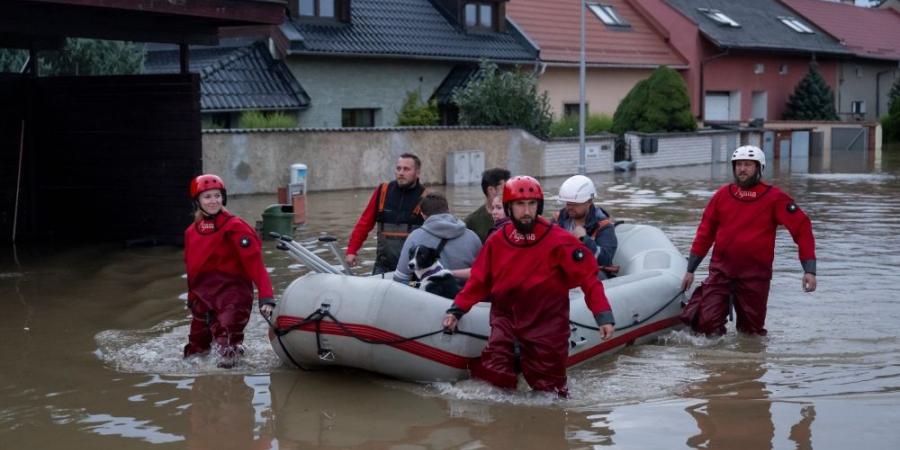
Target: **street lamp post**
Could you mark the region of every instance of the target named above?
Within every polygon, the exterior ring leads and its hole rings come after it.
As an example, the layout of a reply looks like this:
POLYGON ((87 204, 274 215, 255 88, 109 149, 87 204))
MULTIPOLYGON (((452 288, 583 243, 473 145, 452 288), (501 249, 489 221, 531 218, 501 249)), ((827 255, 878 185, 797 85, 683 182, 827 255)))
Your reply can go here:
POLYGON ((582 175, 586 174, 586 156, 585 133, 585 80, 586 76, 585 57, 585 15, 586 5, 585 0, 580 0, 580 50, 579 73, 579 93, 580 97, 579 104, 579 154, 578 173, 582 175))

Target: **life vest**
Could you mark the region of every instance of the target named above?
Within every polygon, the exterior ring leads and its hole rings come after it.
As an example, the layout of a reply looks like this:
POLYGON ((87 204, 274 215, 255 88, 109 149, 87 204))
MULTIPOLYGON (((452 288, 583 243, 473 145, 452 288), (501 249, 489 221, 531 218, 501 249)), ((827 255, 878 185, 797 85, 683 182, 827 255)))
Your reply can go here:
POLYGON ((424 221, 421 215, 421 201, 427 193, 424 187, 416 181, 416 186, 410 189, 400 189, 396 182, 382 183, 379 187, 378 201, 376 213, 376 221, 378 225, 378 239, 406 239, 410 232, 422 225, 424 221))

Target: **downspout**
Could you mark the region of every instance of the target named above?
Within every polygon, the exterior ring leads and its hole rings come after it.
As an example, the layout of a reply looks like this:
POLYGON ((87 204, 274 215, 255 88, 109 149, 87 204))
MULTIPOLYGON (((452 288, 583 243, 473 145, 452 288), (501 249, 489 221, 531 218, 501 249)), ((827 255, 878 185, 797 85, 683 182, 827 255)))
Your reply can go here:
POLYGON ((705 76, 704 76, 706 64, 710 62, 728 55, 730 50, 725 49, 725 51, 705 59, 701 60, 700 64, 699 103, 700 119, 705 122, 705 76))
POLYGON ((875 100, 876 111, 875 120, 877 121, 881 118, 880 109, 880 77, 885 74, 890 73, 894 71, 894 69, 889 69, 876 73, 876 96, 875 100))

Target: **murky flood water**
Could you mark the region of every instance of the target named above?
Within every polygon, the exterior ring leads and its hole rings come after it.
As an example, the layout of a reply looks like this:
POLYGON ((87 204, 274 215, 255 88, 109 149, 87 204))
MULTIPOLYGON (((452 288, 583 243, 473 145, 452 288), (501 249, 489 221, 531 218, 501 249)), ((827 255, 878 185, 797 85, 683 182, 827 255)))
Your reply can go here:
MULTIPOLYGON (((872 165, 832 160, 830 168, 811 161, 812 172, 776 163, 768 173, 813 217, 819 262, 819 291, 802 294, 796 248, 785 230, 780 231, 769 307, 768 338, 738 337, 729 323, 729 334, 719 339, 696 338, 675 331, 654 345, 637 346, 570 371, 571 400, 559 400, 523 393, 501 392, 474 381, 418 385, 351 371, 301 372, 282 366, 267 343, 264 321, 255 316, 248 328, 247 357, 233 370, 216 369, 214 361, 183 362, 179 356, 187 331, 186 291, 181 250, 172 248, 123 249, 114 245, 66 248, 43 245, 4 250, 0 266, 0 298, 5 311, 0 317, 0 449, 176 448, 219 449, 316 448, 583 448, 612 445, 621 448, 699 448, 782 449, 900 448, 900 296, 896 292, 900 279, 900 150, 872 165)), ((686 254, 702 209, 716 187, 728 179, 728 165, 714 165, 596 176, 604 205, 617 219, 659 225, 686 254)), ((313 194, 308 198, 310 224, 296 234, 308 241, 322 234, 336 235, 343 244, 370 191, 313 194)), ((266 242, 266 260, 278 292, 306 269, 266 242)), ((482 199, 479 187, 445 189, 459 217, 476 208, 482 199)), ((232 210, 253 221, 274 196, 232 198, 232 210)), ((555 191, 563 179, 544 180, 549 192, 555 191)), ((374 250, 371 239, 362 256, 371 260, 374 250)))

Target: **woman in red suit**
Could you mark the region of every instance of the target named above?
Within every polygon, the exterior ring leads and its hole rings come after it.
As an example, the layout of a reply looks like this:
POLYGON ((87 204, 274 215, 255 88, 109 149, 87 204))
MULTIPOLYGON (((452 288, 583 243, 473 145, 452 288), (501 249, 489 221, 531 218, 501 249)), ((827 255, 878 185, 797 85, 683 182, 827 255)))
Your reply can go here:
POLYGON ((254 283, 258 291, 260 312, 266 316, 270 315, 275 304, 271 282, 263 262, 260 241, 255 232, 247 223, 224 208, 227 202, 225 185, 219 176, 209 174, 197 176, 191 183, 190 194, 196 207, 195 220, 185 231, 185 258, 189 291, 188 303, 192 316, 188 342, 184 349, 184 357, 209 352, 213 338, 218 345, 219 367, 232 368, 242 352, 243 331, 249 320, 252 309, 254 283))

